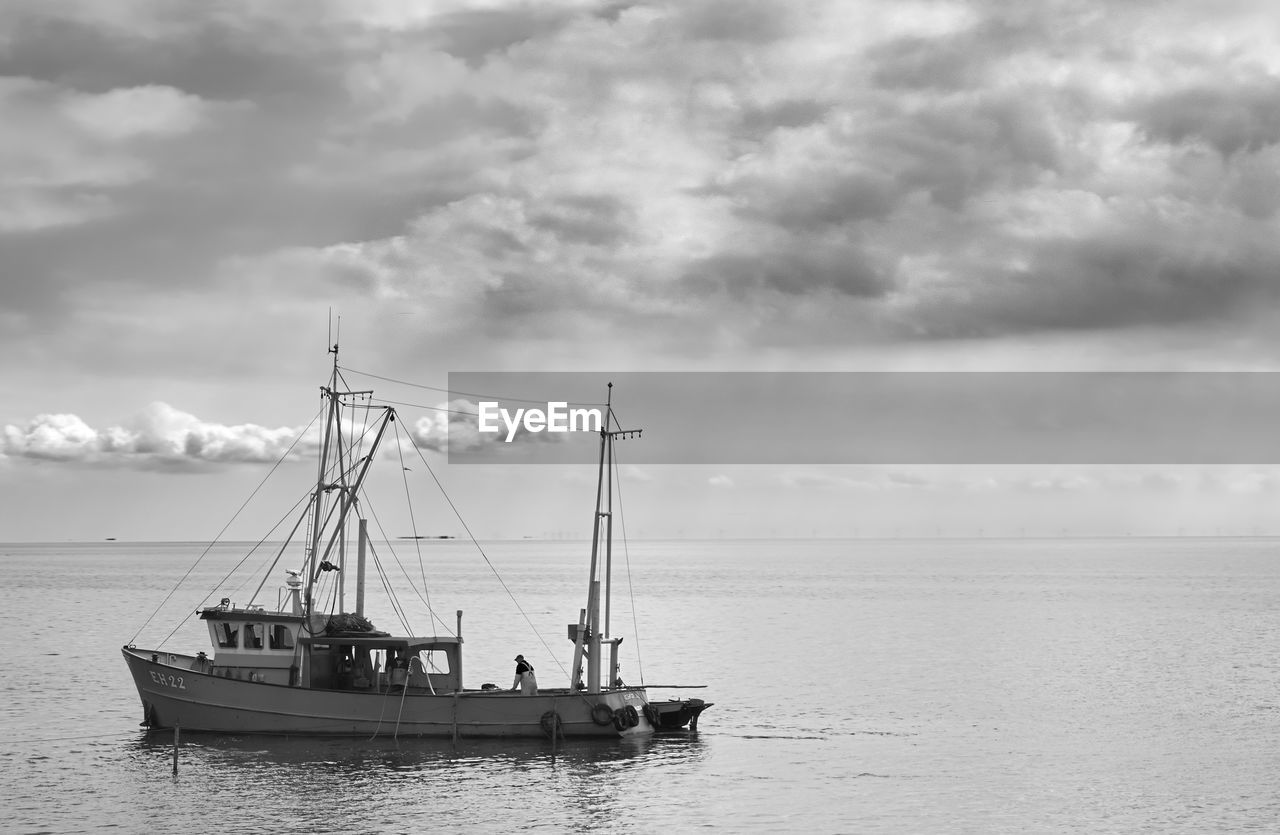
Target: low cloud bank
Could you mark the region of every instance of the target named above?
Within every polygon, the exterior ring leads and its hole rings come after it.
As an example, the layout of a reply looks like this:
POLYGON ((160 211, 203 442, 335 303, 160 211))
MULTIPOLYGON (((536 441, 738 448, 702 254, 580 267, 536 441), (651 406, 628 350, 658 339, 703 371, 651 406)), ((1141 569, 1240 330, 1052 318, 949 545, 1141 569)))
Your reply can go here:
MULTIPOLYGON (((76 414, 40 414, 21 426, 8 423, 0 432, 0 458, 149 469, 160 468, 183 468, 207 464, 272 463, 289 454, 290 459, 310 459, 317 453, 321 430, 320 426, 271 428, 249 423, 226 425, 206 421, 161 402, 155 402, 126 424, 94 429, 76 414)), ((415 457, 414 447, 424 452, 448 452, 451 433, 457 449, 470 450, 503 442, 501 435, 478 433, 476 419, 477 404, 460 398, 435 408, 423 417, 401 416, 409 436, 401 436, 402 456, 415 457)), ((544 436, 520 434, 519 442, 546 442, 544 436)), ((364 436, 362 428, 346 426, 350 438, 364 436)), ((391 434, 384 442, 384 450, 396 442, 391 434)))
POLYGON ((23 426, 4 425, 0 453, 3 457, 61 462, 146 467, 200 463, 256 463, 277 461, 292 446, 302 430, 288 427, 269 428, 253 424, 225 425, 207 422, 162 402, 155 402, 126 425, 95 429, 75 414, 40 414, 23 426))

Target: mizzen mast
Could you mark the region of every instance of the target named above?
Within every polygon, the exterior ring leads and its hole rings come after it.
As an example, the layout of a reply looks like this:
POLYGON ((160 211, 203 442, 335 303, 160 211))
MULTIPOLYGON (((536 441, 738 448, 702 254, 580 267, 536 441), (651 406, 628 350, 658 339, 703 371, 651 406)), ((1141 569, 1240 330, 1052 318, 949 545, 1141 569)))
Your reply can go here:
POLYGON ((612 569, 613 474, 615 466, 613 447, 614 439, 639 437, 642 430, 614 429, 614 417, 611 406, 612 386, 610 381, 603 425, 601 432, 596 503, 594 516, 587 607, 581 611, 578 625, 569 625, 575 641, 575 653, 571 686, 575 690, 582 688, 581 667, 584 655, 587 663, 586 691, 590 693, 599 693, 601 689, 601 647, 607 643, 610 648, 610 670, 606 688, 616 686, 619 679, 618 648, 623 638, 610 637, 611 573, 612 569), (604 605, 603 630, 601 620, 601 581, 598 577, 602 538, 604 547, 604 605))

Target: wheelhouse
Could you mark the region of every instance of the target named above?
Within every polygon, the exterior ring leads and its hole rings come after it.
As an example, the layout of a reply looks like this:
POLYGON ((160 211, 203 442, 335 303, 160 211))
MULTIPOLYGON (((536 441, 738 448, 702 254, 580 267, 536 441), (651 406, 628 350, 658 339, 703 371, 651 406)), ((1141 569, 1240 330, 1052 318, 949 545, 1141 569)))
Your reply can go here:
POLYGON ((453 636, 378 636, 322 635, 301 638, 303 657, 307 659, 305 686, 326 689, 386 692, 390 690, 407 690, 440 694, 462 691, 462 674, 461 639, 453 636))
POLYGON ((450 636, 391 636, 381 632, 327 634, 323 624, 308 625, 303 615, 219 606, 201 611, 201 618, 207 622, 214 656, 201 655, 205 671, 217 676, 256 682, 321 689, 385 692, 396 687, 433 693, 449 693, 462 690, 461 638, 450 636))
POLYGON ((298 684, 301 666, 299 648, 305 622, 303 616, 252 608, 242 609, 221 606, 201 611, 201 618, 206 621, 214 654, 212 660, 202 653, 207 672, 224 677, 259 682, 289 685, 298 684))

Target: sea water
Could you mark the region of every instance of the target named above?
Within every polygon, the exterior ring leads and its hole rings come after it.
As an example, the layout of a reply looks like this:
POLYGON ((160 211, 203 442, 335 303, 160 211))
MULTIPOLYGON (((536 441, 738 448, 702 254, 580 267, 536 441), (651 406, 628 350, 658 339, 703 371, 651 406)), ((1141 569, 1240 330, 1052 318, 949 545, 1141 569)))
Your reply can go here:
MULTIPOLYGON (((244 577, 232 571, 249 546, 131 543, 0 545, 4 645, 0 708, 0 785, 6 832, 246 830, 266 832, 581 831, 638 832, 1223 832, 1280 830, 1280 539, 1133 539, 1097 540, 858 540, 633 542, 614 551, 611 632, 622 635, 623 679, 652 686, 650 698, 697 697, 712 702, 697 732, 613 742, 379 740, 317 740, 182 734, 176 777, 171 733, 146 734, 140 704, 119 650, 127 642, 185 652, 210 649, 195 609, 227 597, 243 604, 263 582, 258 600, 274 608, 288 554, 276 570, 244 577)), ((414 634, 452 633, 462 608, 466 684, 510 686, 517 652, 533 660, 544 687, 566 681, 573 653, 564 628, 586 603, 586 542, 380 543, 371 562, 368 613, 381 630, 403 631, 381 591, 378 567, 397 585, 414 634)))

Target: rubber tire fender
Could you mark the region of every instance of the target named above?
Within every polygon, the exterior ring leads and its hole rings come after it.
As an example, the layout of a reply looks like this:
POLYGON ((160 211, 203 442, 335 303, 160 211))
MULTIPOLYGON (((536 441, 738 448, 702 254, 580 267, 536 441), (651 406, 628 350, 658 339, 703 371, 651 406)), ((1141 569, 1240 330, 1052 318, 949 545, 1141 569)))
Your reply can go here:
POLYGON ((544 734, 549 738, 553 739, 559 737, 563 738, 563 723, 559 715, 554 711, 548 711, 540 717, 540 726, 544 734))
POLYGON ((596 725, 604 727, 613 724, 613 710, 606 704, 602 702, 595 705, 591 711, 591 716, 592 720, 596 725))
POLYGON ((627 705, 625 708, 626 722, 629 727, 636 727, 639 723, 639 714, 636 708, 632 705, 627 705))

